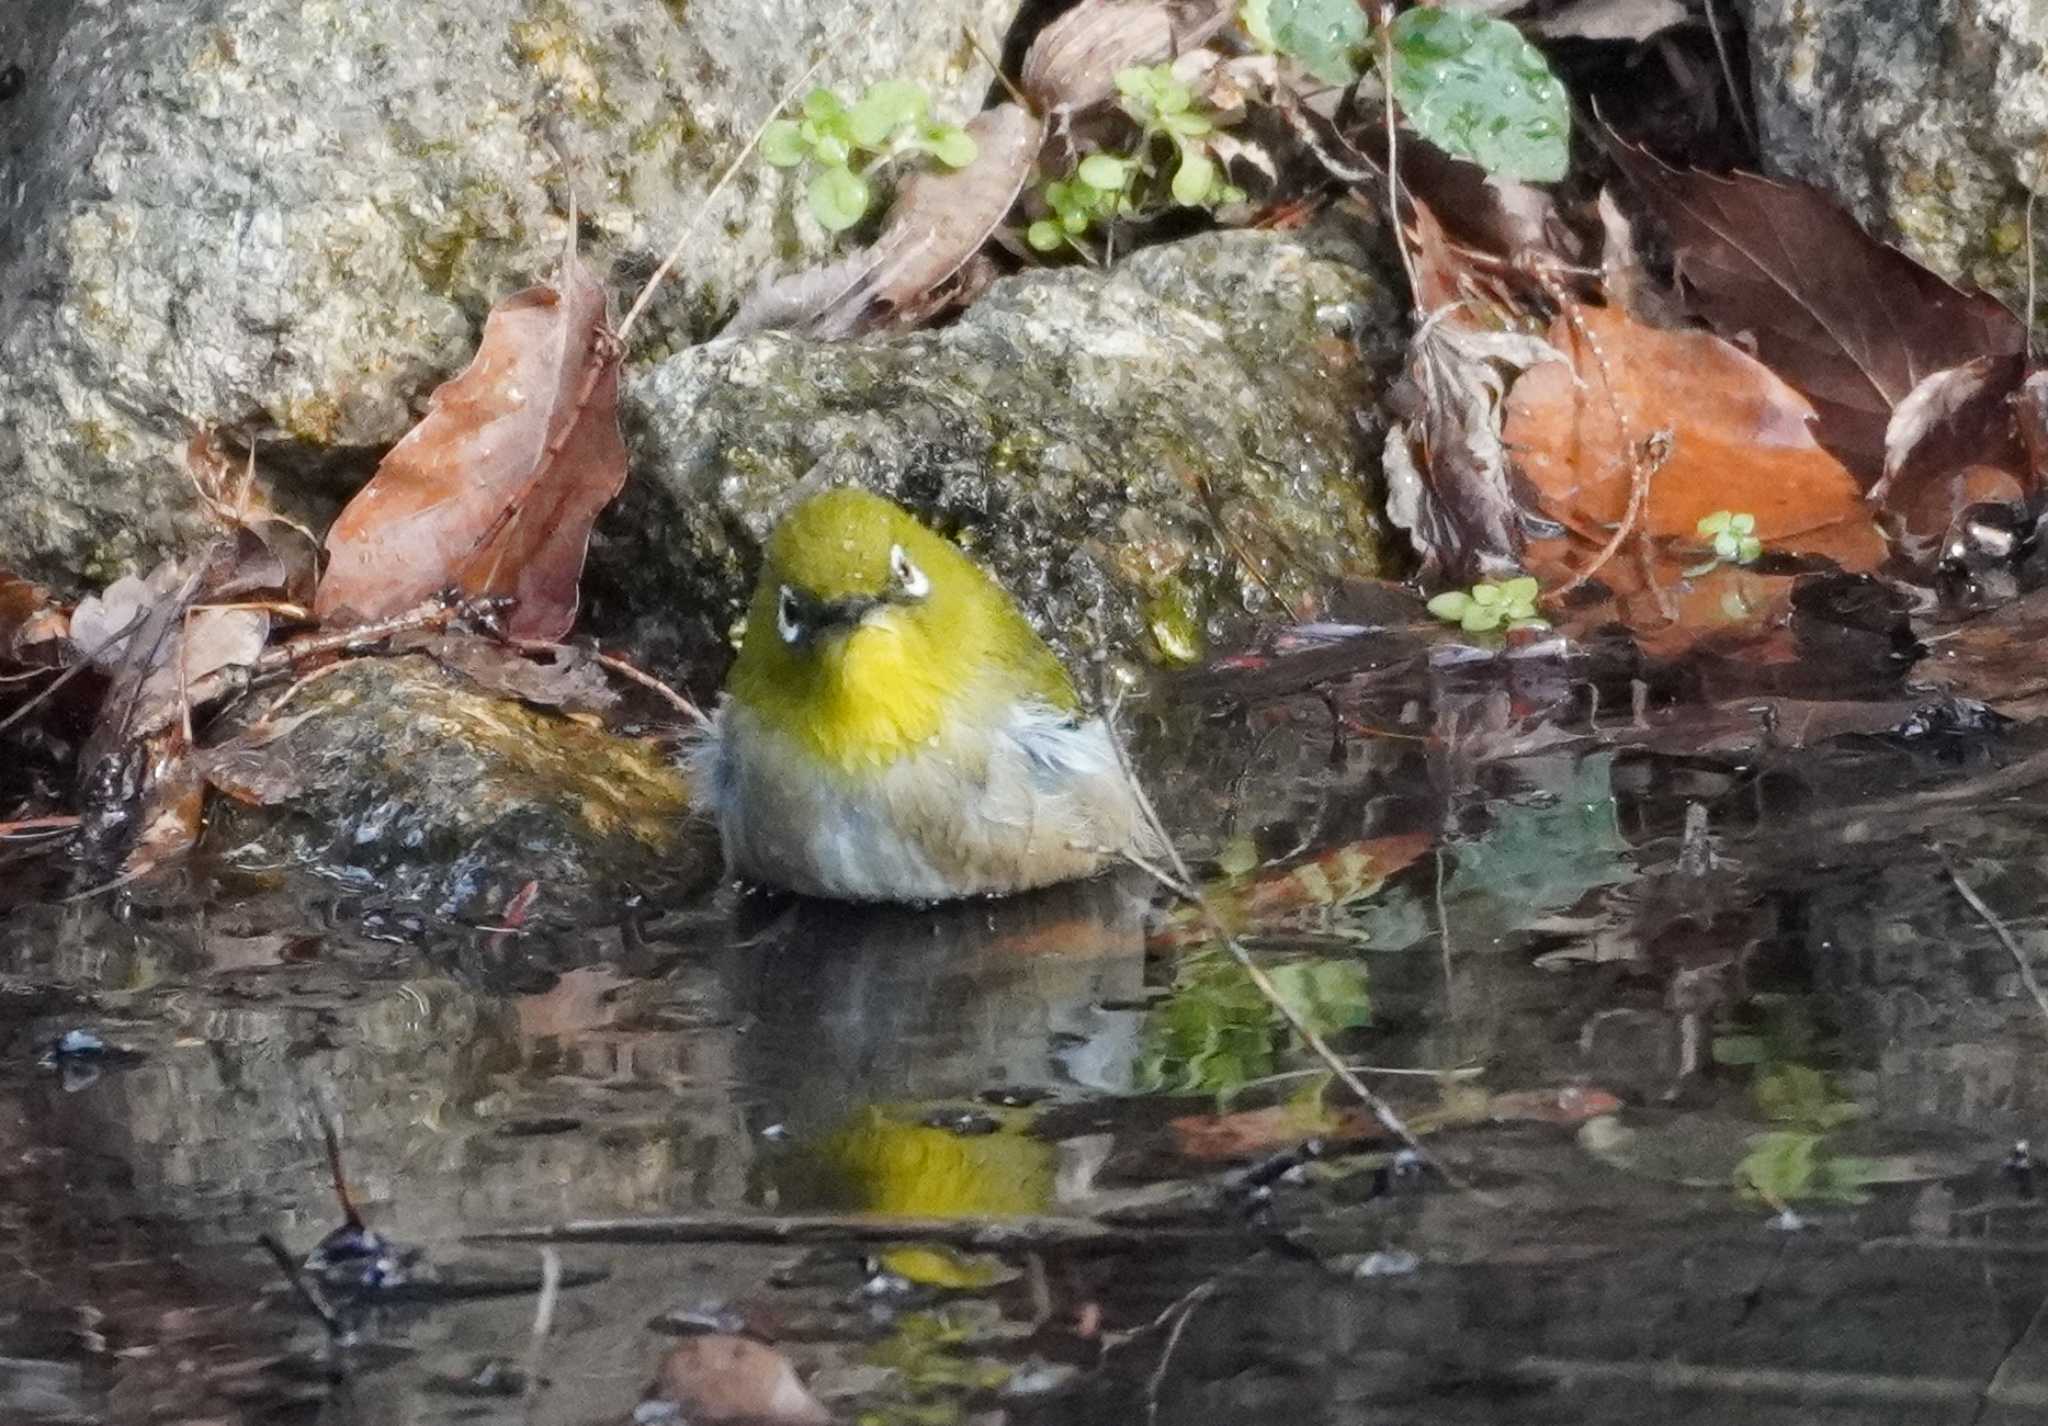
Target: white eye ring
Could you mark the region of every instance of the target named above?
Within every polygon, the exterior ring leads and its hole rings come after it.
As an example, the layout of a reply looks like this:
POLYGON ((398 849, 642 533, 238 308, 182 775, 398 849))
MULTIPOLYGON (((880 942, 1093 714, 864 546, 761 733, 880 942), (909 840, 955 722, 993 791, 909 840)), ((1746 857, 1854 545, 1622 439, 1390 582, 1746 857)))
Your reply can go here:
POLYGON ((803 629, 799 614, 796 596, 789 586, 783 585, 780 590, 777 608, 777 629, 785 644, 795 644, 802 637, 803 629))
POLYGON ((911 560, 901 545, 894 545, 890 553, 891 571, 905 596, 915 599, 924 598, 930 591, 930 578, 911 560))

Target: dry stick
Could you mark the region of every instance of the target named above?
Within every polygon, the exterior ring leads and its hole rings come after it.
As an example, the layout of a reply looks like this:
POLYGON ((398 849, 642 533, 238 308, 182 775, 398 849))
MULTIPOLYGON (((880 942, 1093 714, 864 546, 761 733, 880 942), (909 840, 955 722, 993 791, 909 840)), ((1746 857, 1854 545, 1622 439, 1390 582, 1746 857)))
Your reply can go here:
POLYGON ((986 49, 972 27, 963 23, 960 30, 968 43, 989 66, 996 76, 998 81, 1014 102, 1031 114, 1037 114, 1038 110, 1001 67, 1000 61, 986 49))
MULTIPOLYGON (((592 652, 591 657, 603 667, 655 694, 703 728, 710 728, 712 720, 688 697, 653 675, 639 669, 623 658, 599 652, 592 652)), ((536 640, 509 640, 511 644, 522 652, 568 651, 570 646, 555 642, 536 640)))
POLYGON ((542 1279, 525 1366, 524 1396, 529 1421, 538 1407, 541 1394, 540 1373, 544 1348, 552 1330, 558 1299, 562 1274, 561 1255, 551 1245, 541 1248, 542 1279))
POLYGON ((1128 1244, 1203 1235, 1148 1228, 1122 1228, 1086 1218, 1047 1216, 989 1219, 820 1214, 769 1215, 713 1212, 636 1218, 568 1220, 562 1223, 485 1231, 466 1235, 471 1242, 716 1243, 742 1244, 931 1242, 983 1251, 1128 1244))
POLYGON ((1753 152, 1761 149, 1758 136, 1750 121, 1741 93, 1737 86, 1734 71, 1722 29, 1718 21, 1715 0, 1702 0, 1705 16, 1737 120, 1753 152))
POLYGON ((767 115, 755 129, 722 175, 699 203, 695 216, 685 227, 675 246, 650 277, 616 329, 616 339, 623 350, 634 326, 651 301, 656 290, 682 256, 698 225, 710 212, 715 202, 746 161, 777 114, 792 102, 823 66, 830 54, 829 50, 812 63, 770 108, 767 115))
POLYGON ((1363 1082, 1325 1040, 1284 997, 1234 933, 1230 932, 1198 885, 1136 775, 1128 753, 1114 727, 1116 708, 1113 703, 1103 719, 1120 769, 1143 820, 1164 848, 1170 871, 1153 866, 1127 851, 1125 858, 1197 908, 1211 933, 1245 972, 1260 993, 1286 1021, 1303 1042, 1374 1115, 1379 1123, 1453 1187, 1477 1193, 1423 1144, 1386 1101, 1363 1082))
POLYGON ((2048 1018, 2048 990, 2044 990, 2022 948, 2005 924, 1963 878, 1945 848, 1936 847, 1937 854, 1941 857, 1947 874, 1963 898, 1993 931, 2012 957, 2024 985, 2044 1015, 2048 1018))
POLYGON ((1397 163, 1397 143, 1393 86, 1394 65, 1391 26, 1395 17, 1392 3, 1382 3, 1378 8, 1377 21, 1382 41, 1381 81, 1384 101, 1384 121, 1387 137, 1387 217, 1411 292, 1411 308, 1419 317, 1421 293, 1417 268, 1409 249, 1399 212, 1399 196, 1400 186, 1397 163))

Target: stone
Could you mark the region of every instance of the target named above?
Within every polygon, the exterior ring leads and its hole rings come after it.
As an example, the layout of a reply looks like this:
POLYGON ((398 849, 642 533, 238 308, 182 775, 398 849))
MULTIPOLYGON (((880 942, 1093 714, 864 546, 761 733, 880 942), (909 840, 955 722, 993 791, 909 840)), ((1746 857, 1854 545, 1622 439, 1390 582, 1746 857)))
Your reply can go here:
POLYGON ((1868 229, 1950 279, 1975 283, 2020 309, 2027 293, 2026 212, 2028 194, 2048 192, 2048 11, 2031 0, 1989 0, 1963 5, 1934 0, 1758 0, 1750 9, 1750 48, 1762 151, 1769 172, 1815 184, 1843 202, 1868 229))
POLYGON ((783 510, 815 485, 858 482, 900 501, 986 562, 1077 669, 1098 652, 1135 662, 1193 663, 1230 624, 1249 614, 1307 613, 1334 581, 1383 571, 1388 539, 1377 496, 1378 394, 1403 345, 1401 283, 1384 258, 1345 242, 1257 232, 1219 232, 1138 251, 1106 272, 1077 266, 999 280, 950 328, 844 343, 820 343, 769 333, 716 341, 674 355, 633 378, 624 405, 636 474, 620 504, 600 524, 591 612, 599 626, 658 629, 684 645, 666 661, 695 665, 722 656, 756 574, 760 544, 783 510))
POLYGON ((749 160, 716 203, 707 191, 814 58, 827 58, 815 81, 853 94, 881 77, 926 85, 943 116, 976 110, 991 79, 961 30, 998 44, 1017 0, 969 0, 833 10, 789 0, 228 0, 198 7, 179 0, 37 0, 0 8, 0 281, 0 567, 71 584, 107 582, 188 540, 199 518, 181 454, 195 427, 222 427, 240 444, 256 439, 279 506, 319 529, 415 416, 428 390, 466 363, 489 304, 552 273, 561 255, 572 188, 587 253, 625 301, 692 222, 699 238, 636 338, 657 349, 700 337, 766 269, 800 263, 831 246, 803 204, 802 177, 749 160))
POLYGON ((691 813, 679 760, 656 745, 489 694, 423 656, 357 659, 306 684, 277 721, 288 730, 258 750, 260 778, 231 763, 229 781, 261 782, 266 806, 216 800, 208 842, 230 866, 310 868, 394 905, 412 904, 437 917, 493 922, 528 881, 540 883, 534 914, 557 925, 634 892, 663 899, 683 896, 716 880, 722 865, 711 822, 691 813))

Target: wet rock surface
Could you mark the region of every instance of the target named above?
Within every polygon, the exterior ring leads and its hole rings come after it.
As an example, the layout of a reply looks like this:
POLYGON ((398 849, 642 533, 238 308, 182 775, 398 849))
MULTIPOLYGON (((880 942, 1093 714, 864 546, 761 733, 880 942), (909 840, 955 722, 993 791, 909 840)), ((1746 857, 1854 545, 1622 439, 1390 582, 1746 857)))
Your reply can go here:
POLYGON ((855 91, 884 76, 929 86, 943 114, 976 109, 988 72, 961 38, 962 25, 991 40, 1010 22, 1012 0, 950 0, 833 18, 798 4, 724 0, 471 0, 448 6, 389 0, 232 0, 198 6, 167 0, 118 5, 41 0, 0 9, 0 242, 0 566, 101 584, 177 543, 197 518, 177 454, 195 426, 219 426, 266 443, 283 504, 319 524, 407 425, 426 390, 466 361, 488 303, 547 276, 557 265, 573 188, 588 253, 630 287, 695 219, 703 239, 656 310, 655 342, 696 338, 768 266, 799 261, 829 245, 804 208, 800 180, 754 163, 707 209, 705 193, 811 60, 827 57, 817 82, 855 91), (552 143, 572 160, 566 179, 552 143))
POLYGON ((1950 278, 1977 283, 2019 308, 2027 291, 2025 211, 2028 195, 2048 188, 2039 157, 2048 138, 2048 15, 2028 0, 1995 0, 1969 5, 1871 0, 1811 4, 1806 0, 1759 0, 1749 11, 1752 67, 1764 158, 1770 172, 1811 182, 1836 195, 1867 228, 1950 278))
POLYGON ((600 526, 592 618, 616 625, 644 613, 698 657, 722 647, 753 580, 761 541, 784 508, 813 485, 857 482, 898 499, 985 560, 1069 657, 1102 652, 1174 663, 1199 657, 1212 632, 1243 612, 1312 605, 1314 593, 1344 575, 1379 573, 1388 560, 1375 494, 1377 437, 1367 431, 1386 361, 1399 349, 1399 305, 1374 258, 1351 244, 1245 231, 1209 235, 1134 253, 1107 274, 1080 267, 1001 280, 953 327, 896 338, 826 345, 769 333, 686 350, 636 377, 627 398, 637 473, 621 504, 600 526))
POLYGON ((534 912, 551 920, 602 908, 629 894, 677 895, 710 883, 720 870, 714 829, 689 813, 681 767, 671 750, 484 693, 422 656, 355 661, 306 685, 276 722, 286 730, 250 755, 259 765, 226 774, 284 786, 274 805, 251 807, 221 799, 209 830, 212 845, 231 865, 254 868, 300 865, 319 868, 329 877, 445 917, 494 920, 528 881, 539 883, 534 912))

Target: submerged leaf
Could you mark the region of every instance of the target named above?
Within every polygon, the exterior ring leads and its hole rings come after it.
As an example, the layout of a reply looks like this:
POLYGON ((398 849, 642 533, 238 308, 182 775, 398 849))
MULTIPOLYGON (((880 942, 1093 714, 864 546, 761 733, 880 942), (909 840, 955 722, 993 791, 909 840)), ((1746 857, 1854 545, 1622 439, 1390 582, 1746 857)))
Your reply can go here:
POLYGON ((322 619, 388 617, 452 586, 470 596, 510 595, 518 599, 508 624, 515 637, 555 641, 571 629, 579 602, 578 584, 593 521, 624 484, 627 457, 617 424, 618 361, 604 335, 606 301, 603 289, 582 263, 570 258, 559 287, 533 287, 500 301, 488 316, 477 354, 468 367, 432 394, 427 415, 391 451, 327 533, 328 567, 315 601, 322 619))

